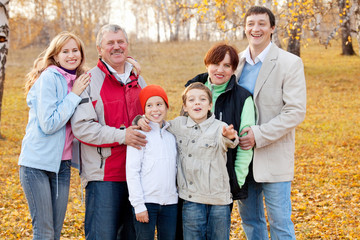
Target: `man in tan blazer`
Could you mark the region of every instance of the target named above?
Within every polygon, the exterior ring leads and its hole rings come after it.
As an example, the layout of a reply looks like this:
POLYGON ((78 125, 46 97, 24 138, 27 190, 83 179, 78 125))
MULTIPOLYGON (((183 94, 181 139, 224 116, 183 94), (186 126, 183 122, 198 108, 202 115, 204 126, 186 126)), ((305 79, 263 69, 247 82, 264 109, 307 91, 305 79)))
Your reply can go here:
POLYGON ((243 130, 240 134, 248 134, 240 138, 240 147, 245 150, 254 147, 254 155, 248 178, 249 195, 247 199, 238 201, 240 213, 244 230, 248 239, 269 239, 264 212, 263 201, 264 197, 270 226, 271 239, 295 239, 294 226, 291 220, 291 185, 294 175, 295 127, 304 120, 306 109, 306 89, 303 64, 300 58, 277 47, 270 39, 275 28, 275 17, 271 11, 265 7, 255 6, 249 9, 245 16, 245 31, 249 44, 248 48, 240 54, 240 62, 236 73, 240 85, 252 92, 256 110, 256 125, 243 130))

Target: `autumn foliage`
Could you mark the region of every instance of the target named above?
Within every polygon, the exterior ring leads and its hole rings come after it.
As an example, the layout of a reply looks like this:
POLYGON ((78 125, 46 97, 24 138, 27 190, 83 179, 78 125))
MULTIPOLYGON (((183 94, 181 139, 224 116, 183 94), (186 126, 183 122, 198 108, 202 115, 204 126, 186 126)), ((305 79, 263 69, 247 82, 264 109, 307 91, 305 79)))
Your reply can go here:
MULTIPOLYGON (((302 56, 305 66, 307 89, 307 115, 305 120, 297 129, 295 175, 292 187, 293 217, 297 239, 358 239, 360 235, 360 120, 360 58, 356 56, 348 57, 340 55, 340 42, 327 49, 310 42, 307 48, 302 48, 302 56)), ((8 60, 3 105, 1 132, 5 139, 0 141, 0 239, 32 239, 31 220, 26 201, 20 185, 17 162, 27 120, 27 108, 23 92, 24 76, 31 66, 32 62, 42 49, 27 49, 23 50, 10 50, 8 60)), ((142 74, 148 83, 163 85, 168 94, 170 107, 169 119, 175 117, 180 109, 180 97, 184 83, 198 73, 205 71, 202 59, 205 53, 212 44, 208 42, 188 42, 186 43, 140 44, 131 46, 131 54, 143 65, 142 74)), ((68 209, 62 233, 62 239, 84 239, 83 221, 84 217, 84 207, 78 174, 73 170, 68 209)), ((245 239, 241 226, 241 220, 235 209, 232 214, 231 239, 245 239)), ((87 48, 88 66, 94 66, 97 57, 94 45, 87 48)), ((240 51, 246 46, 246 42, 237 42, 236 45, 240 51)))

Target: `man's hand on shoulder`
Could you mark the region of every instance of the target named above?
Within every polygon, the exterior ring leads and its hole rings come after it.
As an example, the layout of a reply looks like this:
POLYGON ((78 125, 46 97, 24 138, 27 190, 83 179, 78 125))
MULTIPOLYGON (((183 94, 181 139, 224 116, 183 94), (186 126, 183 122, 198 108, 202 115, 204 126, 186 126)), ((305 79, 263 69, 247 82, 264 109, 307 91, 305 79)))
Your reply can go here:
POLYGON ((138 126, 131 126, 127 128, 126 129, 125 140, 125 144, 133 147, 140 150, 141 148, 145 146, 147 142, 146 137, 145 135, 137 131, 134 130, 136 129, 140 129, 140 127, 138 126))

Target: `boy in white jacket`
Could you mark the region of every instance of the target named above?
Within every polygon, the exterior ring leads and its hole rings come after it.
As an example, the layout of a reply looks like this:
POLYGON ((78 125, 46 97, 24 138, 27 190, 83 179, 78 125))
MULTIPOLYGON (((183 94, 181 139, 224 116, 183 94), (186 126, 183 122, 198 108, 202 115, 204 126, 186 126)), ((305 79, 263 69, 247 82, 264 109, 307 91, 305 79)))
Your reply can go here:
POLYGON ((177 208, 178 196, 176 186, 176 160, 177 154, 175 137, 165 129, 170 125, 165 120, 168 108, 168 99, 166 93, 160 86, 154 85, 150 85, 141 90, 139 98, 146 117, 150 122, 151 132, 142 132, 148 141, 147 145, 139 150, 130 146, 127 147, 126 175, 129 192, 129 199, 133 208, 134 214, 136 219, 135 224, 137 239, 154 239, 155 225, 157 228, 158 239, 170 240, 175 239, 177 214, 177 208))

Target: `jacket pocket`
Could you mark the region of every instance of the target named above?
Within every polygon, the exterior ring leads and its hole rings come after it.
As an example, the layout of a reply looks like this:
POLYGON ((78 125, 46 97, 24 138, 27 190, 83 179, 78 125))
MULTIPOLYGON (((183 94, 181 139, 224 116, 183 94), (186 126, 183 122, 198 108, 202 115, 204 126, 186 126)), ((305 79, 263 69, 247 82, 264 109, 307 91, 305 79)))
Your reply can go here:
POLYGON ((141 165, 141 175, 144 176, 145 176, 151 172, 155 164, 156 160, 154 159, 148 159, 147 161, 143 161, 141 165))
POLYGON ((177 136, 176 139, 176 145, 178 153, 181 156, 183 156, 184 153, 185 155, 188 149, 189 139, 185 137, 181 136, 177 136))
POLYGON ((295 149, 294 144, 290 143, 276 143, 278 144, 273 144, 267 147, 271 148, 268 150, 267 159, 268 168, 270 171, 272 175, 277 176, 293 174, 294 168, 294 151, 295 149), (281 156, 279 156, 278 152, 281 152, 281 156))
POLYGON ((102 168, 104 164, 104 162, 106 159, 107 158, 111 155, 111 148, 108 147, 108 148, 97 147, 97 151, 100 156, 101 161, 100 166, 100 168, 102 168))
POLYGON ((199 152, 198 156, 202 159, 208 160, 216 157, 216 156, 221 153, 217 153, 217 146, 218 144, 215 139, 206 138, 200 139, 197 140, 201 142, 197 144, 199 152))

